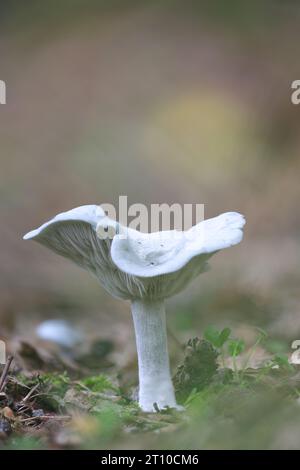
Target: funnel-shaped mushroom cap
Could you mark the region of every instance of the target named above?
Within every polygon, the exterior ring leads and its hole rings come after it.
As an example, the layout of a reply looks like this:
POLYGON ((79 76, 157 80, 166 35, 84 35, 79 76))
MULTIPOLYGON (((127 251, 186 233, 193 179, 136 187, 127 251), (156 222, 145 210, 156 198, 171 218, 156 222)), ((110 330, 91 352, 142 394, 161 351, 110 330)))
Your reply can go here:
POLYGON ((161 299, 168 297, 184 288, 186 284, 206 268, 208 259, 217 251, 239 243, 242 238, 242 229, 245 223, 244 216, 234 212, 226 213, 214 218, 203 221, 185 232, 181 232, 173 230, 146 234, 127 228, 108 218, 99 206, 82 206, 57 216, 39 228, 25 235, 25 239, 32 238, 47 246, 57 253, 69 258, 95 275, 102 284, 112 295, 123 298, 134 299, 138 298, 161 299), (103 228, 105 232, 113 230, 113 238, 103 238, 103 228))
POLYGON ((142 233, 134 230, 128 230, 128 236, 116 235, 113 242, 111 251, 113 262, 123 271, 134 276, 143 277, 153 277, 172 273, 180 270, 186 266, 192 259, 201 255, 211 255, 217 251, 231 246, 240 242, 242 238, 242 228, 245 224, 245 220, 243 216, 237 213, 232 212, 223 214, 215 218, 204 221, 193 227, 189 231, 181 232, 177 230, 157 232, 149 234, 142 233))

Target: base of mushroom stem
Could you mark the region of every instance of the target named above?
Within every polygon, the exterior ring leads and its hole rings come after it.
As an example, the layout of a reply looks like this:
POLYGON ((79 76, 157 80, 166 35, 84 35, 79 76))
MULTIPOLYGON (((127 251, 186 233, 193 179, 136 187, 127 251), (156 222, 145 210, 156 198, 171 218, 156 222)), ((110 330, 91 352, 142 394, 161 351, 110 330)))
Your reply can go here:
POLYGON ((166 380, 155 378, 150 376, 147 381, 140 384, 138 399, 139 405, 142 410, 146 412, 157 412, 161 410, 169 408, 172 409, 183 410, 183 407, 177 404, 174 391, 173 385, 170 379, 166 380))
POLYGON ((178 411, 183 411, 186 409, 182 406, 177 404, 168 405, 164 403, 157 402, 141 403, 139 401, 139 406, 143 412, 151 413, 155 413, 168 409, 174 409, 178 411))

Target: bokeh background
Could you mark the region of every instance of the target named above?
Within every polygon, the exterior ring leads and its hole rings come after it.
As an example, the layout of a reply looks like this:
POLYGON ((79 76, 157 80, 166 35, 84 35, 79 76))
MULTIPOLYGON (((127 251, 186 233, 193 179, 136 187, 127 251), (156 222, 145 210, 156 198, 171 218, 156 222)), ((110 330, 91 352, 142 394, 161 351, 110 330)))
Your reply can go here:
MULTIPOLYGON (((300 7, 296 1, 209 2, 199 1, 101 1, 65 0, 12 2, 1 5, 0 28, 0 78, 7 83, 7 105, 0 105, 0 208, 1 216, 0 273, 0 335, 11 341, 16 335, 33 339, 36 325, 46 318, 64 318, 83 331, 87 338, 102 338, 113 342, 114 359, 120 369, 135 368, 136 360, 129 305, 111 298, 88 274, 35 243, 22 241, 23 234, 60 212, 79 205, 105 202, 117 204, 119 195, 127 195, 129 203, 205 203, 205 217, 233 210, 241 212, 248 218, 244 241, 238 246, 217 255, 211 262, 211 271, 195 280, 187 290, 168 302, 169 329, 182 343, 190 337, 200 335, 205 325, 230 326, 240 336, 251 342, 253 327, 262 327, 289 352, 292 339, 300 339, 299 293, 300 271, 299 233, 300 107, 291 104, 291 82, 300 78, 300 61, 298 52, 300 7)), ((176 365, 176 342, 171 335, 170 347, 176 365)))

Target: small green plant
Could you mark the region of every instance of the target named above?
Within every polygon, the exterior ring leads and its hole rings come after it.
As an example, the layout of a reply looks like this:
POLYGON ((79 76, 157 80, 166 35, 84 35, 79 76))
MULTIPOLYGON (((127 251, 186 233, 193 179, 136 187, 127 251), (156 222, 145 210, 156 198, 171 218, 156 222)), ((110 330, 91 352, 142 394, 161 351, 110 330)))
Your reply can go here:
POLYGON ((219 354, 215 347, 207 340, 201 340, 198 338, 194 338, 189 340, 186 346, 186 354, 182 365, 179 366, 173 380, 177 398, 180 403, 184 403, 185 401, 192 392, 201 390, 210 384, 218 368, 217 359, 219 354))
POLYGON ((239 379, 239 372, 236 359, 238 356, 242 354, 245 349, 245 343, 243 340, 239 339, 232 339, 228 341, 228 352, 231 357, 232 357, 234 373, 237 380, 239 379))
POLYGON ((268 334, 263 330, 257 327, 258 335, 256 341, 249 350, 244 362, 239 369, 237 362, 237 357, 244 353, 246 346, 243 339, 231 338, 231 329, 227 327, 219 331, 215 326, 209 325, 204 332, 204 338, 208 341, 219 351, 221 358, 223 368, 225 368, 226 359, 225 346, 227 346, 227 353, 232 359, 234 374, 236 380, 242 379, 254 354, 259 344, 266 340, 268 334))
POLYGON ((212 325, 210 325, 205 329, 204 334, 204 338, 208 341, 217 349, 219 349, 221 357, 223 367, 225 367, 224 349, 223 348, 224 344, 228 341, 229 338, 231 333, 231 329, 227 327, 220 331, 212 325))
POLYGON ((204 334, 204 338, 208 341, 216 348, 222 348, 222 347, 228 339, 230 336, 231 332, 230 328, 224 328, 223 330, 219 331, 212 325, 210 325, 205 329, 204 334))

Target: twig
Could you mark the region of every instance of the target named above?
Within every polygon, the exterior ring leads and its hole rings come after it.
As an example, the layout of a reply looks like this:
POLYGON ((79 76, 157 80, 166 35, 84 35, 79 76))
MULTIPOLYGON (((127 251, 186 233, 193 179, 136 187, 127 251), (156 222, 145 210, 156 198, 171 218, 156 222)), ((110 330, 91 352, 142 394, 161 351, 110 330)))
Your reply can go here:
POLYGON ((3 370, 0 380, 0 393, 3 391, 6 383, 6 379, 9 371, 9 369, 13 360, 13 356, 9 356, 7 359, 7 361, 3 370))
POLYGON ((36 384, 22 400, 21 402, 24 403, 29 399, 34 392, 39 386, 41 384, 36 384))
POLYGON ((49 395, 49 393, 45 393, 41 392, 39 393, 38 393, 34 395, 31 396, 31 398, 32 400, 37 397, 43 396, 43 395, 48 397, 49 395))
POLYGON ((29 406, 25 404, 24 404, 20 406, 17 411, 17 415, 20 415, 22 412, 22 414, 31 409, 30 406, 29 406))
POLYGON ((42 415, 44 416, 39 416, 22 419, 21 418, 20 422, 25 422, 37 420, 44 420, 48 419, 61 420, 67 420, 71 419, 71 416, 60 416, 46 415, 42 415))

